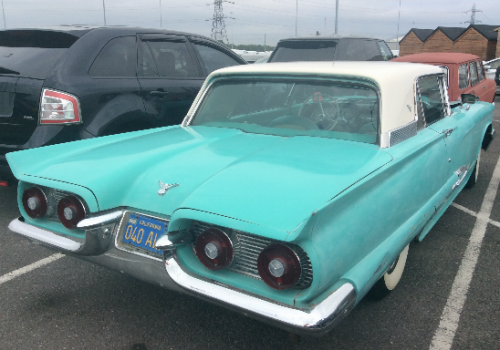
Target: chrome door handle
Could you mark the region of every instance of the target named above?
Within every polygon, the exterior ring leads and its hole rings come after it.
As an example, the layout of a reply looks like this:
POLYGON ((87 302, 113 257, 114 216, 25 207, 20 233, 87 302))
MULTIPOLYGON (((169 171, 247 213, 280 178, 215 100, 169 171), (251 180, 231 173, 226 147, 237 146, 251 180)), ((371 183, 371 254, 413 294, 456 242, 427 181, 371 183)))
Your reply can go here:
POLYGON ((453 130, 454 129, 447 129, 445 130, 441 133, 445 134, 446 137, 450 136, 452 134, 453 130))
POLYGON ((457 182, 452 186, 452 190, 453 190, 458 187, 459 187, 462 182, 466 177, 468 173, 467 167, 465 166, 461 166, 455 173, 459 178, 457 182))
POLYGON ((166 95, 170 93, 167 91, 155 90, 157 91, 150 91, 149 94, 153 96, 159 96, 161 97, 166 95))

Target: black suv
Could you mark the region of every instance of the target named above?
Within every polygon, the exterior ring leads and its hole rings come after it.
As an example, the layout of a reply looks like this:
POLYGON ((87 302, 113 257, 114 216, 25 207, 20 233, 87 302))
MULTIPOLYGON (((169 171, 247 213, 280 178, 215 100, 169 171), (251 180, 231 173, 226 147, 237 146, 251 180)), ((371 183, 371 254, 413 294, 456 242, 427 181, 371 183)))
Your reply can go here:
POLYGON ((364 37, 342 36, 321 37, 317 36, 315 37, 303 37, 286 39, 280 40, 272 53, 268 62, 318 61, 387 61, 393 58, 392 53, 385 41, 378 39, 364 37))
POLYGON ((243 59, 226 47, 208 38, 192 34, 164 30, 120 27, 60 27, 46 29, 0 30, 0 180, 9 180, 13 177, 4 157, 7 152, 99 136, 180 123, 208 74, 219 68, 246 63, 243 59))

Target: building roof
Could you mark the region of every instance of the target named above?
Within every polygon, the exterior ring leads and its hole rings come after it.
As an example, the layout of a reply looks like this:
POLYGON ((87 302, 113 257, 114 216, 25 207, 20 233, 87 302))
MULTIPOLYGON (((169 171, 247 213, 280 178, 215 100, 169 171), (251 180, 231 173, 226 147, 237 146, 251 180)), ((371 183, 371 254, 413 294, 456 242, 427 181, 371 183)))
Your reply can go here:
POLYGON ((488 25, 472 24, 466 29, 473 28, 487 39, 489 40, 496 41, 498 33, 494 30, 500 26, 498 25, 488 25))
POLYGON ((480 60, 479 56, 463 53, 438 53, 433 52, 429 53, 423 53, 407 55, 395 58, 390 61, 399 62, 412 62, 416 63, 439 64, 446 64, 450 63, 454 64, 458 64, 472 60, 480 60))
POLYGON ((439 30, 440 31, 447 36, 450 40, 454 41, 464 33, 467 29, 468 28, 460 27, 446 27, 438 26, 434 32, 438 31, 439 30))
POLYGON ((432 32, 433 34, 435 30, 431 29, 423 29, 413 28, 408 32, 407 36, 410 32, 412 32, 423 42, 428 39, 431 34, 432 36, 432 32))

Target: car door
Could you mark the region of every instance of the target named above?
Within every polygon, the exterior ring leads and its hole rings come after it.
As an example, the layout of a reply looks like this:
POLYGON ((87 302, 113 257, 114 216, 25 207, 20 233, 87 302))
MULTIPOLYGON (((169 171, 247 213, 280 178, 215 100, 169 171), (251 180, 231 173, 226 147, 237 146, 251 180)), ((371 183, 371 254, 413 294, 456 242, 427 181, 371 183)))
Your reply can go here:
POLYGON ((148 125, 146 113, 141 98, 141 91, 136 72, 137 59, 136 38, 134 34, 131 36, 122 36, 111 39, 101 50, 88 70, 88 76, 75 83, 78 89, 75 91, 80 100, 81 107, 84 115, 83 120, 87 131, 91 134, 100 136, 120 132, 143 129, 148 125))
POLYGON ((187 42, 187 38, 183 36, 156 34, 138 35, 138 53, 139 57, 138 76, 141 87, 141 93, 147 113, 155 120, 158 126, 162 126, 180 124, 200 89, 204 80, 204 75, 194 54, 187 42))
POLYGON ((486 88, 485 84, 480 84, 480 82, 476 61, 472 61, 468 63, 470 76, 471 85, 471 89, 469 93, 471 93, 477 96, 480 100, 485 101, 485 88, 486 88))
POLYGON ((461 183, 467 178, 467 174, 472 170, 478 151, 482 133, 478 129, 476 122, 470 118, 465 118, 461 110, 456 111, 452 113, 449 107, 447 96, 446 84, 443 75, 431 75, 419 78, 417 83, 419 103, 423 112, 425 121, 429 128, 441 134, 446 147, 448 162, 446 178, 447 178, 446 184, 447 198, 457 193, 460 187, 456 185, 461 183))

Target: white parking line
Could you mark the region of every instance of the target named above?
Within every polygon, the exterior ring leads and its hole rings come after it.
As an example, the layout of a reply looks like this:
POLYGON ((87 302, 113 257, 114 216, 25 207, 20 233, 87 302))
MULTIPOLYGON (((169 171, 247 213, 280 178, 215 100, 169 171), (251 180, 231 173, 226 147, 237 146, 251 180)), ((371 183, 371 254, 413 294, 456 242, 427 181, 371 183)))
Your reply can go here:
POLYGON ((461 313, 466 300, 467 294, 473 275, 480 253, 482 243, 487 227, 500 181, 500 158, 499 158, 478 214, 458 205, 453 205, 454 207, 463 208, 472 215, 476 216, 476 221, 470 239, 451 289, 451 291, 441 317, 440 323, 435 333, 430 346, 430 350, 448 350, 451 348, 453 341, 459 322, 461 313))
POLYGON ((0 276, 0 285, 24 274, 43 266, 55 261, 65 256, 65 255, 60 253, 56 253, 48 257, 14 271, 13 271, 2 276, 0 276))
MULTIPOLYGON (((458 204, 454 203, 453 203, 450 205, 468 214, 477 218, 478 214, 458 204)), ((489 218, 489 223, 500 228, 500 222, 490 219, 489 218)))

